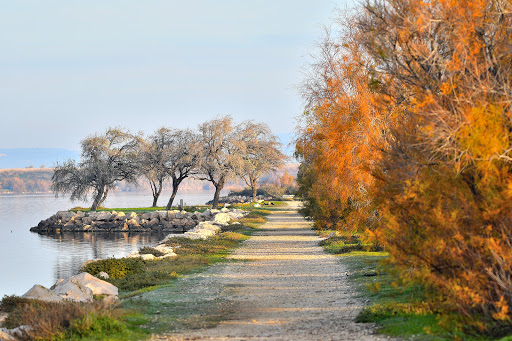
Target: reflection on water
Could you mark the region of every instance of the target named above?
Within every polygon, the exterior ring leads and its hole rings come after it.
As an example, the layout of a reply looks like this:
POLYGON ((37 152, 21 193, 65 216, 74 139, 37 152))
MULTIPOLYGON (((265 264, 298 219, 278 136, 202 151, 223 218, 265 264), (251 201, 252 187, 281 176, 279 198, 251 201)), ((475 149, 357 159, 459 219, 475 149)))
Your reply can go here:
MULTIPOLYGON (((155 234, 99 233, 67 233, 51 235, 39 235, 29 231, 30 227, 36 226, 40 220, 48 218, 59 210, 67 210, 76 206, 87 206, 87 204, 78 202, 72 203, 66 198, 61 197, 56 199, 52 194, 30 194, 25 195, 0 195, 0 296, 16 294, 21 295, 30 289, 35 283, 48 287, 54 284, 57 279, 74 274, 86 260, 99 258, 122 257, 143 246, 154 244, 164 236, 155 234)), ((152 203, 152 194, 138 193, 113 193, 107 198, 106 207, 146 207, 152 203)), ((195 193, 191 192, 183 192, 177 199, 177 203, 181 198, 186 203, 192 205, 205 203, 213 197, 213 192, 204 191, 195 193)), ((162 193, 162 203, 171 194, 162 193)))
POLYGON ((42 247, 47 249, 51 249, 59 254, 53 267, 54 278, 64 278, 75 274, 84 262, 91 259, 103 259, 111 257, 122 257, 144 246, 153 245, 164 238, 168 234, 160 233, 131 234, 126 232, 108 233, 70 233, 51 234, 39 235, 42 247))

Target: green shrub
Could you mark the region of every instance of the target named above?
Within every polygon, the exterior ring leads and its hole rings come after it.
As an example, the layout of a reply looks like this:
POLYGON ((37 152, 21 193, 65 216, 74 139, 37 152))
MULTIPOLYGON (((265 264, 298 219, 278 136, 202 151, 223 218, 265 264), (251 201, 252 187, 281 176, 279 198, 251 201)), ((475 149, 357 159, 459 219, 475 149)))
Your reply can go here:
POLYGON ((161 257, 165 255, 166 254, 157 249, 151 247, 147 247, 147 246, 139 249, 139 254, 151 254, 156 257, 161 257))
POLYGON ((126 277, 127 275, 144 272, 146 262, 139 258, 111 258, 103 260, 98 260, 87 264, 81 268, 80 272, 87 272, 94 276, 98 275, 101 271, 108 273, 109 277, 115 279, 120 279, 126 277))
POLYGON ((112 317, 101 314, 96 313, 92 312, 94 313, 89 313, 82 317, 71 321, 68 334, 71 336, 76 336, 81 337, 90 336, 96 333, 100 334, 119 333, 125 331, 126 326, 118 320, 112 317))

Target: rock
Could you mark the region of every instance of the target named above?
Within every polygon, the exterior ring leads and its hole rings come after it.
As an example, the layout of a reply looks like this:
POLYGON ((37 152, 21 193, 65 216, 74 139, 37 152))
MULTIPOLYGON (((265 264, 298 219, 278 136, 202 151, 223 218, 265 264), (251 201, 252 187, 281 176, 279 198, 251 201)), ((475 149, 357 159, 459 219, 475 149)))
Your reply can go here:
POLYGON ((82 223, 85 224, 91 224, 93 222, 93 218, 89 216, 84 217, 82 219, 82 223))
POLYGON ((131 212, 127 214, 126 217, 127 220, 133 219, 137 219, 138 217, 138 216, 135 212, 131 212))
POLYGON ((181 219, 173 219, 172 222, 173 226, 183 226, 183 220, 181 219))
POLYGON ((11 336, 10 331, 10 330, 6 328, 0 328, 0 340, 10 341, 11 340, 16 340, 11 336))
POLYGON ((150 212, 146 212, 145 214, 144 212, 141 216, 141 218, 147 220, 151 220, 151 217, 152 213, 150 212))
POLYGON ((213 220, 213 223, 221 225, 227 225, 231 219, 228 213, 220 213, 216 214, 213 220))
POLYGON ((32 327, 27 325, 21 325, 21 326, 8 330, 10 335, 14 337, 14 339, 17 339, 22 338, 28 334, 26 333, 32 330, 32 327))
POLYGON ((56 214, 57 218, 61 220, 63 224, 64 223, 65 223, 72 219, 75 215, 75 213, 74 212, 64 211, 58 211, 56 214))
POLYGON ((58 281, 56 285, 52 287, 52 291, 57 295, 65 299, 71 300, 77 302, 93 302, 93 293, 91 289, 85 286, 81 286, 70 281, 66 280, 61 280, 63 281, 58 281))
POLYGON ((75 213, 75 217, 83 218, 85 216, 85 212, 81 211, 76 211, 75 213))
POLYGON ((225 207, 224 207, 220 210, 222 213, 226 213, 229 212, 229 209, 225 207))
POLYGON ((157 218, 153 218, 149 221, 149 225, 152 226, 159 224, 159 219, 157 218))
MULTIPOLYGON (((83 272, 79 274, 71 277, 66 281, 74 283, 82 287, 84 286, 91 290, 94 295, 98 295, 117 296, 118 294, 118 288, 110 283, 97 278, 93 276, 86 272, 83 272)), ((107 276, 109 275, 105 273, 107 276)))
POLYGON ((100 212, 100 214, 96 216, 95 220, 98 221, 107 221, 111 220, 112 216, 112 214, 108 212, 100 212))
POLYGON ((195 239, 205 239, 216 234, 216 233, 220 232, 220 227, 209 223, 207 222, 201 222, 193 229, 187 232, 185 232, 183 236, 188 238, 195 239))
POLYGON ((150 216, 150 219, 159 219, 159 215, 158 211, 153 211, 150 216))
POLYGON ((186 214, 187 212, 182 210, 182 211, 176 213, 176 219, 181 219, 186 218, 186 214))
POLYGON ((154 260, 156 257, 152 254, 140 254, 139 257, 144 260, 154 260))
POLYGON ((36 284, 30 290, 25 293, 22 297, 40 300, 42 301, 53 302, 59 302, 63 300, 63 298, 59 296, 50 290, 40 285, 36 284))
POLYGON ((99 273, 98 273, 97 277, 99 278, 108 279, 109 277, 108 273, 107 273, 103 271, 99 273))
POLYGON ((254 207, 261 207, 261 204, 257 203, 258 204, 254 204, 254 207))
POLYGON ((163 220, 168 220, 168 212, 166 211, 156 211, 158 214, 158 216, 161 222, 163 220))
POLYGON ((153 248, 167 255, 169 254, 176 255, 173 250, 172 247, 165 245, 158 245, 153 248))
POLYGON ((138 222, 134 219, 131 219, 126 222, 129 226, 139 227, 140 226, 138 222))
POLYGON ((123 212, 117 212, 116 216, 115 216, 114 220, 118 221, 121 220, 125 220, 127 218, 125 213, 123 212))

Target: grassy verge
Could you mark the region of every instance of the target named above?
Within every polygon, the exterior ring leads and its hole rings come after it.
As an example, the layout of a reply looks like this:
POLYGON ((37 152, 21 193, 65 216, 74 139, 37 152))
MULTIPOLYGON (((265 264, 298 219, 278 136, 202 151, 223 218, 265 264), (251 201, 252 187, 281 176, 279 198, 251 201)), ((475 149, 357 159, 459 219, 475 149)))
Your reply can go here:
POLYGON ((105 271, 112 275, 108 280, 120 289, 121 302, 114 304, 105 304, 99 297, 96 302, 89 304, 68 303, 64 304, 48 303, 13 296, 5 297, 0 303, 0 311, 8 312, 9 316, 5 324, 9 329, 24 325, 30 325, 34 328, 19 339, 30 340, 139 340, 147 338, 152 332, 162 332, 182 326, 202 326, 218 321, 221 311, 209 311, 211 305, 203 303, 199 292, 193 304, 183 305, 176 309, 179 304, 168 305, 169 298, 179 294, 189 297, 190 279, 186 275, 201 272, 209 265, 225 260, 226 256, 252 234, 256 227, 264 223, 268 211, 261 209, 252 209, 250 214, 238 221, 239 224, 232 224, 223 228, 220 234, 205 240, 193 240, 185 238, 173 238, 166 243, 173 247, 177 256, 158 260, 148 260, 124 258, 104 260, 87 265, 82 270, 93 272, 105 271), (208 317, 202 318, 206 312, 208 317))
MULTIPOLYGON (((350 282, 358 291, 360 299, 367 303, 367 307, 357 316, 356 322, 377 324, 380 333, 399 338, 418 340, 488 340, 492 339, 479 336, 466 335, 448 322, 450 318, 457 318, 448 315, 440 302, 436 302, 421 285, 406 285, 399 280, 398 274, 394 272, 393 268, 385 264, 388 254, 381 251, 372 251, 371 246, 360 243, 357 236, 332 236, 322 241, 323 248, 328 252, 339 255, 341 262, 347 266, 350 282), (443 327, 439 326, 442 318, 444 319, 443 327)), ((321 231, 320 235, 325 237, 334 231, 321 231)), ((503 341, 512 339, 503 338, 503 341)))

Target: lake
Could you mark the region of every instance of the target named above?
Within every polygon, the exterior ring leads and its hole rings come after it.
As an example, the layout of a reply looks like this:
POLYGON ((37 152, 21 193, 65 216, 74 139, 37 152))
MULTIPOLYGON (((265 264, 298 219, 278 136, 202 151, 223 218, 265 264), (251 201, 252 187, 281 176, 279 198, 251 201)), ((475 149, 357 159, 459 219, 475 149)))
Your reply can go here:
MULTIPOLYGON (((90 259, 99 259, 111 257, 123 257, 143 246, 155 244, 165 236, 161 234, 97 233, 65 233, 52 236, 40 235, 29 231, 30 227, 36 226, 40 220, 46 219, 60 210, 67 210, 76 206, 89 206, 85 202, 72 202, 66 197, 55 198, 52 194, 25 194, 21 195, 0 195, 0 297, 13 294, 22 295, 36 283, 48 287, 54 284, 57 279, 66 277, 75 274, 83 263, 90 259)), ((149 207, 152 202, 151 193, 116 192, 110 193, 104 205, 106 207, 149 207)), ((199 192, 186 192, 178 193, 175 203, 182 199, 186 205, 192 205, 203 204, 213 198, 213 191, 203 191, 199 192)), ((159 205, 166 205, 170 193, 164 192, 160 198, 159 205)))

